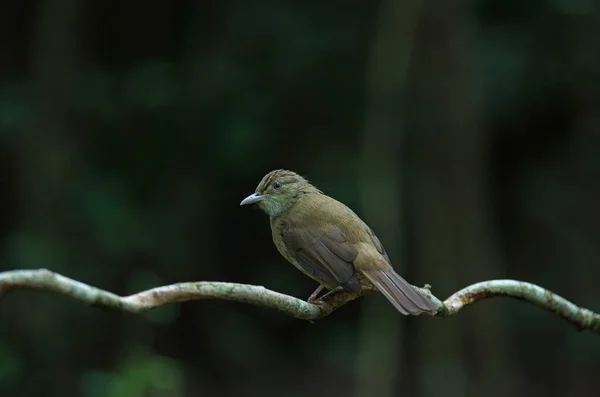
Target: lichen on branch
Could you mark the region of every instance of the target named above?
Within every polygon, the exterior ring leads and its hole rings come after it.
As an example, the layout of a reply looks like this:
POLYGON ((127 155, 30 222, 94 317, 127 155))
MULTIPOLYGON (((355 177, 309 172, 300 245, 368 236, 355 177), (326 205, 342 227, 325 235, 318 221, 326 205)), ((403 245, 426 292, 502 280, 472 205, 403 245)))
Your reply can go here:
MULTIPOLYGON (((127 296, 120 296, 45 269, 36 270, 15 270, 0 272, 0 298, 9 291, 21 289, 33 289, 69 297, 85 304, 135 313, 172 303, 208 299, 215 299, 235 301, 278 310, 283 313, 292 317, 305 320, 315 320, 326 316, 347 303, 361 296, 372 292, 357 293, 343 292, 335 294, 322 305, 315 305, 294 297, 270 290, 262 286, 224 282, 212 282, 204 281, 179 283, 158 287, 127 296)), ((471 285, 455 293, 442 302, 431 293, 428 287, 417 289, 435 303, 438 308, 437 317, 453 316, 466 307, 481 300, 498 296, 507 296, 523 300, 555 313, 579 329, 600 334, 600 315, 587 309, 578 306, 558 295, 537 285, 517 280, 488 280, 471 285)))

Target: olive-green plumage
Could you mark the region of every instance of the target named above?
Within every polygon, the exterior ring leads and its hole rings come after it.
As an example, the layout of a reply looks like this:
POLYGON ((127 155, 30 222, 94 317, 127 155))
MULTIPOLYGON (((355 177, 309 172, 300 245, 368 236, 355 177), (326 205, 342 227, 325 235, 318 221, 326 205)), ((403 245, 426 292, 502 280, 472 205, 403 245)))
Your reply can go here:
POLYGON ((363 288, 379 290, 403 314, 435 314, 436 308, 432 302, 418 292, 392 269, 390 260, 381 243, 370 228, 347 206, 324 194, 305 179, 292 171, 282 170, 274 170, 264 176, 254 193, 242 201, 241 205, 255 203, 270 216, 273 240, 279 252, 290 262, 304 273, 328 289, 341 288, 358 293, 363 288))

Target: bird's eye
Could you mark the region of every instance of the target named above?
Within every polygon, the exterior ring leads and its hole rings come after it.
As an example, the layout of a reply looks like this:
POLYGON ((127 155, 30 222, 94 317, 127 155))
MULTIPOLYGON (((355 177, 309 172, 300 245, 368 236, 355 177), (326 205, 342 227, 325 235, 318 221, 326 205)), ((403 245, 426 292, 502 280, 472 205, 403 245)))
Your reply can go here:
POLYGON ((277 181, 278 182, 275 182, 273 186, 275 190, 276 189, 277 190, 281 188, 282 186, 282 184, 281 183, 277 181))

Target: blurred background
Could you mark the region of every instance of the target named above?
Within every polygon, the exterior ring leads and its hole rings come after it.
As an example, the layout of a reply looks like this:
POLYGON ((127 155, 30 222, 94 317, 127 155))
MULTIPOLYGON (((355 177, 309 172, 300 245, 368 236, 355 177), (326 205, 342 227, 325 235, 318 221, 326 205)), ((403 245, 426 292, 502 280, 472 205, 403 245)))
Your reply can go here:
MULTIPOLYGON (((442 300, 467 284, 494 278, 513 278, 537 283, 585 307, 600 311, 600 49, 600 3, 590 0, 452 0, 219 1, 0 1, 0 270, 43 267, 122 295, 179 281, 214 280, 256 284, 305 299, 317 285, 282 259, 273 246, 267 217, 255 208, 239 208, 239 201, 253 191, 264 174, 275 168, 289 168, 309 178, 322 190, 352 207, 378 233, 399 273, 418 286, 428 283, 442 300)), ((265 309, 230 302, 204 301, 172 305, 140 315, 103 311, 63 297, 18 290, 0 301, 0 396, 120 397, 265 396, 597 396, 600 389, 600 337, 579 332, 553 314, 517 300, 495 299, 479 303, 450 319, 402 317, 381 295, 363 298, 312 324, 265 309)))

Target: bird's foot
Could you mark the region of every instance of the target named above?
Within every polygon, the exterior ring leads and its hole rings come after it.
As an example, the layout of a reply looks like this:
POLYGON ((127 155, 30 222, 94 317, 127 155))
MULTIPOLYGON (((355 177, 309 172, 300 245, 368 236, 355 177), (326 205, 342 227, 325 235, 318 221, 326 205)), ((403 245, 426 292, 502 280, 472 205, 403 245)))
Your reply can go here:
POLYGON ((319 287, 311 294, 307 300, 308 303, 316 304, 320 304, 318 302, 324 303, 323 302, 320 298, 319 300, 319 295, 323 290, 325 288, 323 285, 319 285, 319 287))
POLYGON ((337 287, 329 291, 320 298, 320 300, 324 300, 325 298, 333 295, 344 290, 344 287, 340 286, 337 287))
POLYGON ((313 298, 315 299, 311 299, 307 300, 308 303, 322 307, 326 306, 327 304, 326 302, 319 298, 313 298))
POLYGON ((335 294, 344 290, 343 286, 339 286, 329 291, 322 296, 320 298, 319 295, 325 287, 321 284, 310 296, 307 301, 308 303, 315 304, 321 306, 326 305, 325 298, 329 297, 335 294))

